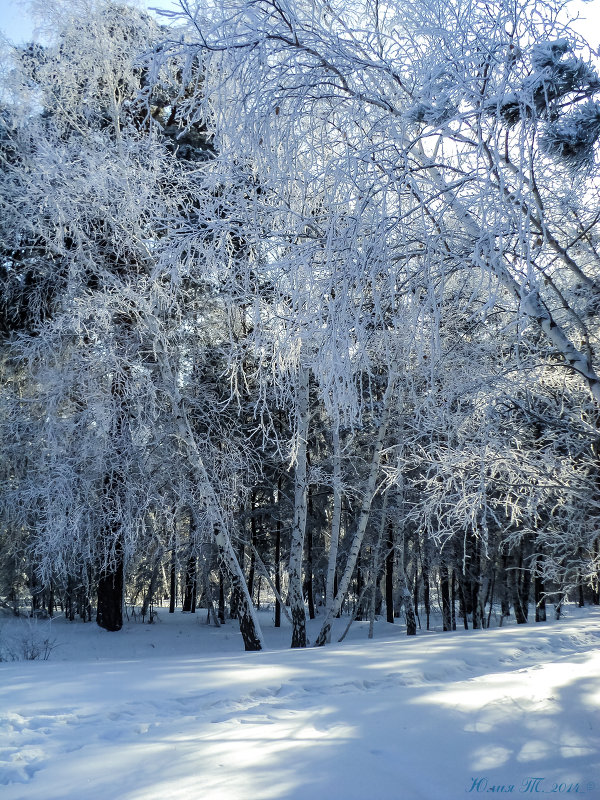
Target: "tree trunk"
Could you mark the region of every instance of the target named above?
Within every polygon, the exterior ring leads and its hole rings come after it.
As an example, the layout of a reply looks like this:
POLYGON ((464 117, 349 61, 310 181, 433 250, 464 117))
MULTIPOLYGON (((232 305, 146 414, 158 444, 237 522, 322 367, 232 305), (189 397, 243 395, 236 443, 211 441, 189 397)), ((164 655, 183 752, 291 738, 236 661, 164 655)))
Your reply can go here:
POLYGON ((523 605, 517 582, 514 583, 513 590, 513 607, 515 615, 515 619, 518 624, 526 624, 528 617, 526 607, 523 605))
POLYGON ((333 606, 337 591, 336 580, 337 557, 341 530, 342 496, 341 451, 339 432, 339 420, 335 420, 332 433, 333 455, 333 507, 331 525, 331 533, 326 584, 325 618, 329 615, 333 606))
POLYGON ((539 557, 535 560, 534 587, 535 618, 536 622, 546 621, 546 610, 545 589, 542 575, 539 566, 539 557))
POLYGON ((92 605, 90 593, 90 587, 92 583, 91 567, 87 567, 86 574, 81 576, 81 582, 77 592, 77 598, 76 602, 77 606, 77 611, 83 622, 91 622, 92 618, 92 605))
POLYGON ((395 556, 394 541, 394 529, 393 524, 390 520, 388 523, 388 536, 386 545, 387 549, 385 563, 385 586, 386 608, 386 618, 388 623, 394 623, 394 560, 395 556))
POLYGON ((530 569, 525 566, 525 554, 526 544, 522 540, 519 550, 518 568, 513 572, 512 591, 513 606, 515 614, 515 619, 518 624, 526 624, 528 617, 528 610, 530 583, 531 574, 530 569))
POLYGON ((297 411, 298 415, 297 430, 295 481, 294 494, 294 511, 290 545, 290 552, 288 569, 289 579, 289 600, 293 626, 291 648, 305 647, 307 643, 306 634, 306 614, 303 593, 302 568, 307 516, 307 443, 309 424, 309 369, 299 366, 297 393, 297 411))
POLYGON ((405 564, 405 549, 406 539, 404 531, 402 527, 401 535, 394 537, 398 543, 399 562, 397 568, 398 582, 399 602, 404 608, 406 620, 407 632, 408 636, 416 635, 417 629, 417 621, 414 608, 414 599, 409 588, 405 564))
POLYGON ((452 630, 451 612, 450 605, 450 595, 449 574, 447 565, 444 564, 439 567, 441 596, 442 602, 442 609, 443 631, 448 631, 452 630))
POLYGON ((67 585, 65 593, 65 615, 68 620, 72 622, 75 620, 75 593, 73 577, 69 575, 67 581, 67 585))
POLYGON ((159 547, 154 558, 154 565, 152 571, 149 585, 144 597, 141 612, 142 619, 144 619, 152 602, 155 594, 162 563, 163 551, 161 547, 159 547))
POLYGON ((481 565, 480 542, 479 538, 473 533, 469 538, 469 566, 468 570, 469 574, 470 604, 472 615, 472 625, 473 629, 479 629, 483 627, 483 617, 480 599, 482 578, 481 575, 481 565))
POLYGON ((195 613, 197 583, 197 574, 196 556, 190 556, 186 564, 184 594, 182 609, 185 612, 190 613, 195 613))
MULTIPOLYGON (((592 588, 592 601, 593 605, 600 605, 600 569, 596 569, 595 577, 592 588)), ((594 541, 593 546, 594 562, 596 565, 600 563, 600 541, 597 537, 594 541)))
POLYGON ((111 564, 101 571, 97 586, 97 610, 96 621, 99 626, 111 632, 121 630, 123 623, 124 570, 124 561, 122 549, 118 541, 114 559, 111 564))
POLYGON ((423 596, 426 615, 426 630, 430 630, 430 615, 431 611, 430 602, 430 581, 429 577, 430 559, 429 554, 430 546, 426 533, 425 535, 422 551, 422 566, 423 596))
MULTIPOLYGON (((306 559, 305 588, 308 606, 309 616, 311 620, 315 619, 314 590, 314 582, 313 547, 313 533, 312 524, 308 524, 307 528, 306 559)), ((312 504, 312 498, 310 488, 308 486, 308 509, 309 519, 314 519, 312 504)))
POLYGON ((256 547, 258 539, 257 532, 257 521, 255 515, 256 504, 255 493, 253 491, 251 501, 251 517, 250 521, 251 525, 251 534, 250 563, 247 585, 250 598, 253 598, 254 591, 255 569, 255 559, 254 548, 256 547))
POLYGON ((386 492, 384 496, 381 513, 381 520, 376 545, 373 552, 372 558, 370 582, 371 586, 369 609, 369 627, 368 638, 373 638, 374 630, 374 624, 376 613, 377 595, 379 590, 380 564, 380 559, 382 544, 386 528, 387 516, 388 496, 386 492))
POLYGON ((218 610, 218 618, 221 624, 225 624, 225 600, 224 583, 224 579, 222 570, 219 570, 219 587, 218 610))
MULTIPOLYGON (((364 583, 363 579, 362 556, 362 549, 358 555, 356 567, 355 582, 355 593, 354 591, 355 598, 363 597, 363 587, 364 583)), ((361 622, 363 618, 359 600, 356 600, 355 608, 353 614, 353 619, 361 622)))
POLYGON ((111 398, 114 405, 114 416, 112 421, 111 432, 115 450, 110 456, 114 461, 110 466, 103 483, 103 529, 101 534, 102 550, 100 557, 104 562, 101 567, 97 587, 97 625, 109 631, 117 631, 122 628, 123 620, 124 578, 124 565, 125 559, 122 527, 124 521, 119 515, 118 509, 125 505, 121 500, 124 495, 127 478, 123 473, 123 454, 128 451, 130 443, 126 389, 128 371, 127 367, 120 369, 115 366, 111 383, 111 398))
POLYGON ((451 595, 451 612, 452 630, 456 632, 456 599, 457 589, 456 572, 454 568, 452 568, 451 595))
POLYGON ((490 623, 495 597, 494 597, 496 574, 496 565, 495 561, 491 561, 489 569, 491 573, 488 583, 484 605, 484 612, 485 610, 485 604, 489 602, 489 606, 486 623, 485 627, 489 629, 490 623))
POLYGON ((459 598, 459 604, 461 613, 463 617, 464 629, 469 631, 468 621, 468 617, 467 602, 465 594, 464 581, 464 576, 462 572, 458 572, 457 578, 459 598))
POLYGON ((169 613, 174 614, 176 605, 177 583, 177 576, 176 561, 175 550, 173 552, 170 570, 170 596, 169 613))
POLYGON ((207 609, 207 623, 211 619, 215 627, 220 627, 221 622, 219 618, 218 614, 215 610, 213 594, 209 571, 204 553, 201 554, 201 573, 204 590, 204 598, 206 599, 207 609))
MULTIPOLYGON (((277 516, 275 546, 275 587, 276 591, 275 612, 275 627, 281 627, 281 614, 282 606, 279 598, 281 594, 281 530, 282 526, 281 517, 281 512, 278 511, 277 516)), ((277 492, 277 502, 279 505, 281 501, 282 477, 278 475, 277 492)))
POLYGON ((509 582, 508 563, 508 559, 507 555, 503 555, 502 560, 501 583, 501 612, 502 618, 508 618, 510 615, 509 582))

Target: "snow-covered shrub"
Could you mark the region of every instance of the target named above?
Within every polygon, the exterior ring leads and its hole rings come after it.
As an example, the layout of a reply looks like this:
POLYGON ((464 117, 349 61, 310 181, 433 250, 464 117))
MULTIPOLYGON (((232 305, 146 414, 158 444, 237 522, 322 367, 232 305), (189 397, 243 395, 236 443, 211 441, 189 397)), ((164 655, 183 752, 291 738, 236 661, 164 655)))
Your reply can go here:
POLYGON ((27 620, 12 620, 0 626, 0 661, 47 660, 57 644, 56 639, 51 636, 51 623, 43 624, 34 619, 27 620))

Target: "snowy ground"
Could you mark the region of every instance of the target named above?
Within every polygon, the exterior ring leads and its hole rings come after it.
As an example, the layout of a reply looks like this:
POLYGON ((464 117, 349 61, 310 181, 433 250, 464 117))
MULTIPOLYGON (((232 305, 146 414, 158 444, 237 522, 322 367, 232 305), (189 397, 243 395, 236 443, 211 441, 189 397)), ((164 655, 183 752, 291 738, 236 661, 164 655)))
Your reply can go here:
MULTIPOLYGON (((447 800, 502 791, 515 796, 548 794, 600 798, 600 610, 568 607, 567 618, 542 624, 449 634, 423 633, 408 640, 400 626, 378 623, 375 640, 368 642, 364 625, 355 625, 347 642, 320 649, 288 650, 289 631, 275 631, 264 618, 269 651, 245 654, 233 623, 218 631, 204 625, 204 615, 169 614, 162 609, 157 624, 129 623, 121 633, 109 634, 93 626, 54 620, 49 634, 57 643, 48 660, 0 663, 0 797, 4 800, 332 800, 447 800)), ((5 617, 0 623, 5 642, 20 633, 5 617)), ((34 636, 48 633, 40 622, 34 636)))

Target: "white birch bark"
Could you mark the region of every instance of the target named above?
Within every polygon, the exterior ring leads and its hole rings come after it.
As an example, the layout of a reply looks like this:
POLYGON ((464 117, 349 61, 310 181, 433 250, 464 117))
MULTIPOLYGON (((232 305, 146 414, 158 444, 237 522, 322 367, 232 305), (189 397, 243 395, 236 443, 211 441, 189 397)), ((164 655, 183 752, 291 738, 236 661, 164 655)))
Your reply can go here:
POLYGON ((239 626, 246 650, 260 650, 264 648, 264 640, 257 614, 249 594, 244 575, 233 547, 226 522, 190 425, 184 403, 177 386, 177 381, 169 363, 156 318, 152 315, 148 315, 143 320, 153 336, 155 351, 164 387, 170 401, 175 423, 175 429, 180 440, 186 449, 197 479, 202 488, 207 507, 207 515, 213 526, 212 534, 221 560, 228 572, 233 590, 237 593, 239 626))
POLYGON ((322 646, 330 641, 332 621, 340 611, 345 597, 347 593, 360 551, 368 523, 372 502, 376 492, 380 461, 391 411, 391 401, 395 386, 395 379, 390 376, 383 400, 381 416, 370 465, 369 474, 362 501, 357 528, 355 532, 344 571, 338 587, 338 592, 326 616, 314 646, 322 646))

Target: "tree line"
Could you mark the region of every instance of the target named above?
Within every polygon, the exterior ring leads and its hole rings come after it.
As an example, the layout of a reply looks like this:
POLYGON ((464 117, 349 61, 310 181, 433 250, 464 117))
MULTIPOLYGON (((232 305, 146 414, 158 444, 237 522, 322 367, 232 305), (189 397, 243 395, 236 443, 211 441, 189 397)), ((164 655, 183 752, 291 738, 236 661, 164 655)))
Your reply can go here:
POLYGON ((60 608, 116 632, 129 604, 152 619, 153 605, 166 596, 189 612, 202 605, 214 624, 235 615, 248 651, 265 645, 256 609, 267 601, 291 621, 292 647, 307 646, 306 616, 322 620, 316 644, 328 643, 334 617, 404 619, 411 635, 439 609, 444 630, 502 624, 505 618, 545 620, 546 601, 600 602, 597 326, 600 261, 597 148, 600 131, 600 79, 589 47, 563 17, 559 3, 530 1, 390 3, 284 0, 182 2, 161 21, 111 0, 46 3, 43 44, 4 48, 0 122, 0 430, 0 603, 17 611, 26 597, 32 613, 60 608))

